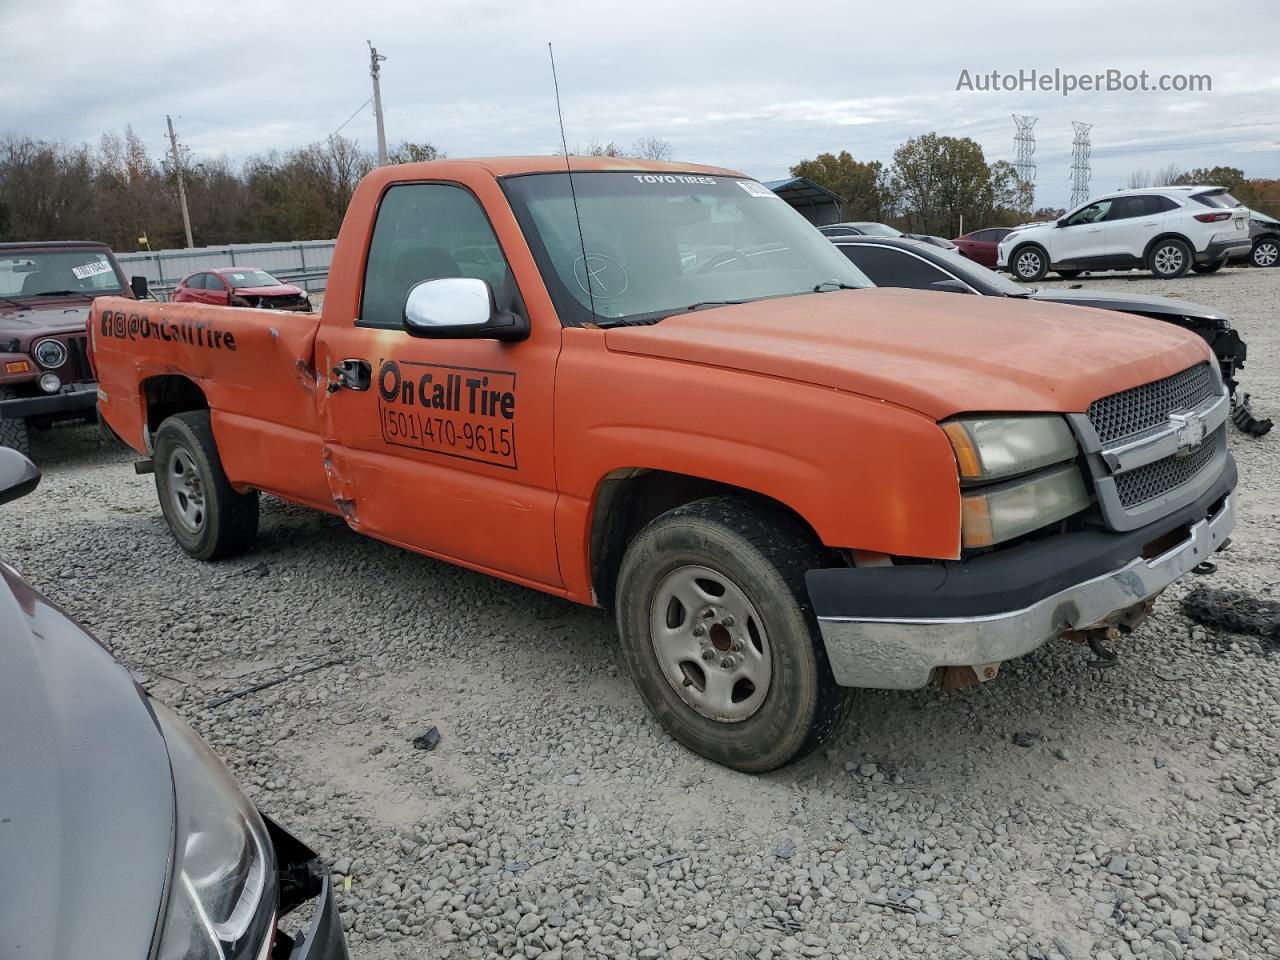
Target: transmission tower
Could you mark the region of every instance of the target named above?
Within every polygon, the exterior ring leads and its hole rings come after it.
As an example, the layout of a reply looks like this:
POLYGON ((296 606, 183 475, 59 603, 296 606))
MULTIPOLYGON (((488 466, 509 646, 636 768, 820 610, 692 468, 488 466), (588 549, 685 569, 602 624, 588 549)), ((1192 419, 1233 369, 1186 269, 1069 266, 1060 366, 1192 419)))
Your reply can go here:
POLYGON ((1015 145, 1016 151, 1015 170, 1026 191, 1028 209, 1033 208, 1034 184, 1036 173, 1036 166, 1034 161, 1035 145, 1034 127, 1037 121, 1035 117, 1013 114, 1013 119, 1016 126, 1015 145))
POLYGON ((1090 162, 1091 147, 1090 138, 1091 124, 1073 121, 1074 137, 1072 147, 1072 185, 1071 208, 1083 203, 1089 198, 1090 162))

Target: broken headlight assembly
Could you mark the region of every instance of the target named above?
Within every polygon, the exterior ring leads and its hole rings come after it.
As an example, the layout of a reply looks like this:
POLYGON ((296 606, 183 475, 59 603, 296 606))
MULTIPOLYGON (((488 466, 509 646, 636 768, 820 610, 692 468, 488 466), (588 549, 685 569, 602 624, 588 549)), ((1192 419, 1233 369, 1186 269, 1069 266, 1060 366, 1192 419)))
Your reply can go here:
POLYGON ((176 803, 174 855, 156 960, 259 960, 269 954, 274 933, 277 887, 274 849, 262 819, 229 772, 205 743, 165 705, 152 701, 170 756, 176 803))
POLYGON ((1066 419, 1055 415, 1030 415, 1014 417, 963 417, 941 424, 955 454, 961 485, 961 540, 964 548, 987 547, 1028 534, 1088 508, 1091 498, 1078 465, 1074 462, 1080 451, 1066 419))

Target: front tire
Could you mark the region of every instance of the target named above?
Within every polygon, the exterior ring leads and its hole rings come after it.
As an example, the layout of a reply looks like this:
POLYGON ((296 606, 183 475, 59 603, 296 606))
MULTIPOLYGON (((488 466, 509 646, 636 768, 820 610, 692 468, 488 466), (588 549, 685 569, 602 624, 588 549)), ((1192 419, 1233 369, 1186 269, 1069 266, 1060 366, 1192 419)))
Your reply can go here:
POLYGON ((1049 258, 1046 251, 1038 245, 1030 244, 1016 250, 1010 261, 1011 269, 1015 277, 1024 282, 1035 282, 1043 279, 1049 270, 1049 258))
MULTIPOLYGON (((0 446, 14 449, 25 455, 30 455, 30 439, 27 421, 23 418, 0 418, 0 446)), ((11 399, 16 395, 11 391, 0 388, 0 400, 11 399)))
POLYGON ((1275 266, 1280 259, 1280 240, 1267 238, 1262 240, 1254 246, 1250 256, 1250 261, 1253 266, 1263 268, 1275 266))
POLYGON ((1184 241, 1174 238, 1159 241, 1153 246, 1148 257, 1148 268, 1153 275, 1160 279, 1175 279, 1184 275, 1191 267, 1193 258, 1191 248, 1184 241))
POLYGON ((256 537, 259 513, 258 491, 241 494, 234 490, 223 470, 212 430, 208 411, 200 410, 174 415, 163 422, 157 432, 154 447, 155 483, 161 507, 173 537, 188 554, 197 559, 210 560, 234 556, 249 549, 256 537))
POLYGON ((631 543, 621 565, 617 594, 617 618, 623 653, 631 676, 650 710, 676 740, 706 758, 747 773, 766 773, 803 756, 830 737, 848 714, 852 692, 835 684, 804 586, 805 571, 830 562, 807 528, 783 510, 736 497, 722 495, 678 507, 653 520, 631 543))

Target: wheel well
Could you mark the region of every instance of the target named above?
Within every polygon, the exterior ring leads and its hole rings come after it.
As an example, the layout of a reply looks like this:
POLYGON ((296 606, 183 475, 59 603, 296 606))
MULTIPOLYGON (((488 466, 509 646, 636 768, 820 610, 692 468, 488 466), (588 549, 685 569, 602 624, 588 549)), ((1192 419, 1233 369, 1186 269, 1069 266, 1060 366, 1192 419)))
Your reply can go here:
POLYGON ((600 482, 591 519, 589 549, 590 574, 595 601, 607 610, 613 607, 618 573, 627 548, 638 533, 655 518, 676 507, 712 496, 734 494, 784 511, 804 526, 813 536, 815 543, 821 544, 821 539, 804 518, 781 502, 746 489, 722 482, 665 471, 640 468, 626 468, 611 472, 600 482))
POLYGON ((193 381, 182 375, 162 375, 149 378, 142 383, 142 391, 147 411, 147 426, 150 434, 154 434, 164 420, 173 415, 194 410, 208 409, 208 402, 201 388, 193 381))
POLYGON ((1169 232, 1158 235, 1149 242, 1144 251, 1143 258, 1144 263, 1149 261, 1151 253, 1155 246, 1161 242, 1166 240, 1173 239, 1183 242, 1191 250, 1193 258, 1196 252, 1194 245, 1186 236, 1173 232, 1169 232))
POLYGON ((1009 254, 1008 261, 1012 270, 1012 263, 1019 253, 1029 247, 1034 247, 1040 251, 1047 261, 1051 262, 1051 258, 1048 253, 1047 249, 1041 244, 1036 241, 1028 240, 1020 243, 1013 248, 1009 254))

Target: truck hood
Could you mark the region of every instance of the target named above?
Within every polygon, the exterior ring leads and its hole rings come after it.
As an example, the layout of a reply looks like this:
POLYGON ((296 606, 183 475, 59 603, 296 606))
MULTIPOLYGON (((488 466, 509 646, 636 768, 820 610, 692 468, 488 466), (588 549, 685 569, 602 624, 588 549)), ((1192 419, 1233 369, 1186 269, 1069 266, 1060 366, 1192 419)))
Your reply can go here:
POLYGON ((905 406, 938 420, 963 412, 1082 412, 1099 397, 1163 377, 1213 357, 1202 339, 1166 323, 1092 309, 1033 301, 898 289, 877 288, 813 294, 705 309, 674 316, 652 325, 609 328, 605 336, 609 350, 739 370, 833 388, 905 406))
POLYGON ((0 299, 0 350, 4 349, 12 339, 18 339, 24 348, 30 339, 39 336, 84 331, 91 301, 82 299, 61 299, 54 301, 31 301, 28 309, 20 309, 0 299))
POLYGON ((35 960, 80 957, 144 958, 148 955, 169 867, 173 833, 174 797, 167 749, 145 696, 126 671, 88 634, 0 561, 0 861, 21 875, 0 898, 0 956, 35 960))
POLYGON ((279 285, 243 287, 234 287, 234 293, 242 295, 266 297, 297 296, 303 292, 301 288, 290 284, 277 284, 279 285))

